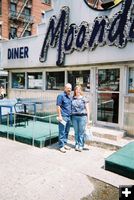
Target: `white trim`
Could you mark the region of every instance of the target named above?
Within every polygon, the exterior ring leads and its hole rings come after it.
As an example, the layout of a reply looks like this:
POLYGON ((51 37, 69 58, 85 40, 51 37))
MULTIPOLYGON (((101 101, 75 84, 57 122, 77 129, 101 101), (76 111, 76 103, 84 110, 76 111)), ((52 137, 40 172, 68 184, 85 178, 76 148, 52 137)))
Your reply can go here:
POLYGON ((46 71, 43 71, 43 89, 42 87, 43 91, 46 91, 46 71))

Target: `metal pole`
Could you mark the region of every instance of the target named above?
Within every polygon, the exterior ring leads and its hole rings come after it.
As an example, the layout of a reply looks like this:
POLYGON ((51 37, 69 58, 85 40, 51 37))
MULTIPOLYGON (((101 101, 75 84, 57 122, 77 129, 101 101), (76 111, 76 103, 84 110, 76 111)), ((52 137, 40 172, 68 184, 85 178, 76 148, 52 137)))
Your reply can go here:
POLYGON ((32 141, 32 146, 34 146, 34 133, 35 129, 34 131, 35 123, 35 116, 33 116, 33 128, 32 141))
POLYGON ((7 115, 7 139, 9 139, 8 128, 9 130, 9 112, 7 115))
POLYGON ((15 134, 16 122, 16 113, 14 111, 14 125, 13 123, 14 131, 14 135, 13 139, 15 140, 15 134))

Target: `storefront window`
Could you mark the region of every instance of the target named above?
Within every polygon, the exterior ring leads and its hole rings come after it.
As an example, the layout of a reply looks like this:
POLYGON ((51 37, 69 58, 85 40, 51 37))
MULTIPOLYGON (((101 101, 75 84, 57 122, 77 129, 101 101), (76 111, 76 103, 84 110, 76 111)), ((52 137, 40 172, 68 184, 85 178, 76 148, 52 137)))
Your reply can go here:
POLYGON ((49 90, 63 90, 64 88, 64 84, 65 80, 64 76, 64 72, 48 72, 46 73, 47 79, 47 84, 46 89, 49 90))
POLYGON ((129 71, 129 82, 128 87, 129 85, 128 92, 130 93, 134 93, 134 68, 130 68, 129 71))
POLYGON ((98 90, 101 91, 119 91, 119 84, 120 74, 120 70, 118 69, 100 69, 98 73, 98 90))
POLYGON ((28 73, 27 75, 27 79, 28 89, 42 89, 43 84, 42 73, 42 72, 37 73, 39 72, 35 73, 28 73))
POLYGON ((68 82, 72 84, 72 88, 73 90, 75 86, 80 84, 82 87, 84 91, 89 91, 90 89, 90 70, 86 71, 69 71, 68 74, 68 82))
POLYGON ((25 87, 25 73, 12 73, 12 88, 17 88, 24 89, 25 87))

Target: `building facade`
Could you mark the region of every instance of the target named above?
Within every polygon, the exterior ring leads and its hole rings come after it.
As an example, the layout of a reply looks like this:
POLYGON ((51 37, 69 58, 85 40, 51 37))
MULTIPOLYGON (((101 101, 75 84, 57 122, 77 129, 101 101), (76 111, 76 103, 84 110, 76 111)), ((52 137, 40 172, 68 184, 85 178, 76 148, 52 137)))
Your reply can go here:
MULTIPOLYGON (((134 126, 133 124, 134 116, 134 57, 133 53, 134 47, 134 35, 133 31, 134 25, 133 8, 134 4, 134 0, 120 1, 100 10, 89 4, 87 0, 78 1, 76 5, 76 0, 64 0, 60 1, 54 0, 52 2, 54 9, 48 11, 45 15, 45 22, 39 25, 38 30, 38 35, 36 36, 12 40, 3 42, 2 47, 2 54, 7 56, 2 57, 2 64, 5 69, 9 71, 9 78, 10 82, 8 90, 9 98, 34 98, 36 97, 55 102, 57 96, 64 88, 65 83, 70 82, 73 87, 77 84, 82 85, 85 95, 89 97, 91 116, 93 123, 97 126, 103 126, 113 128, 126 130, 129 135, 134 136, 134 126)), ((50 107, 46 109, 51 109, 51 105, 50 107)))
POLYGON ((41 24, 42 19, 44 16, 45 10, 46 10, 50 9, 51 1, 52 0, 0 0, 0 39, 11 39, 23 37, 37 34, 37 26, 40 22, 41 24))
MULTIPOLYGON (((0 41, 5 40, 19 38, 37 34, 37 25, 43 21, 44 19, 45 10, 46 10, 50 9, 51 5, 51 0, 0 0, 0 41)), ((6 92, 7 95, 8 72, 3 72, 2 66, 0 66, 0 88, 3 88, 6 92)))

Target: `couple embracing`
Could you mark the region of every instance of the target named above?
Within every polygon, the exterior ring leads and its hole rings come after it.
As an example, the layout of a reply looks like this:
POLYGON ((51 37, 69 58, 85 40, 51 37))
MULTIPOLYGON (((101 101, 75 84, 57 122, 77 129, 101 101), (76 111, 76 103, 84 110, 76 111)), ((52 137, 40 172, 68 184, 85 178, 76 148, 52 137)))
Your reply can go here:
POLYGON ((84 144, 84 135, 86 126, 89 121, 89 107, 88 100, 83 95, 82 89, 80 85, 77 85, 74 89, 74 93, 72 97, 71 95, 72 87, 70 83, 67 83, 64 88, 64 92, 58 95, 57 100, 57 109, 59 125, 59 149, 62 153, 66 153, 66 150, 69 150, 70 148, 67 144, 68 136, 71 124, 71 120, 73 125, 75 133, 75 150, 80 152, 83 150, 84 144))

